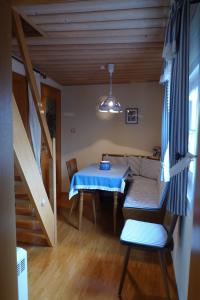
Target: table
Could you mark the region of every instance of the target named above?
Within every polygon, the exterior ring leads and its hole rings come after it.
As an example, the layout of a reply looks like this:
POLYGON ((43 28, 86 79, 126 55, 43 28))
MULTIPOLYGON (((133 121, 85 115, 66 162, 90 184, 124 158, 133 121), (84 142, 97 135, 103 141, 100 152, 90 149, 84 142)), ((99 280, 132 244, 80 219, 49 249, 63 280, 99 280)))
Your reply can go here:
POLYGON ((118 165, 113 165, 110 170, 100 170, 98 164, 93 164, 75 173, 73 177, 70 185, 69 198, 70 199, 80 191, 80 200, 79 219, 80 223, 82 219, 83 195, 83 190, 99 190, 110 191, 114 193, 113 221, 114 227, 114 232, 116 232, 116 216, 118 200, 118 192, 123 193, 125 186, 125 181, 128 170, 128 166, 118 165))

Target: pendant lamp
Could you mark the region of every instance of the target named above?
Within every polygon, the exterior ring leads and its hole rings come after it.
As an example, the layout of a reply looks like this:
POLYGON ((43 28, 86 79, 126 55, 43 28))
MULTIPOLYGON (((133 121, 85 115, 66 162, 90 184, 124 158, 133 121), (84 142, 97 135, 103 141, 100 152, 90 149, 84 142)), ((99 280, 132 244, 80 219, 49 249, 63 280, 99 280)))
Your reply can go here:
POLYGON ((104 96, 100 97, 99 101, 100 103, 98 109, 101 112, 119 113, 123 112, 122 111, 121 105, 117 99, 112 94, 112 75, 114 71, 114 64, 108 64, 108 70, 110 78, 109 93, 109 95, 108 96, 104 96))

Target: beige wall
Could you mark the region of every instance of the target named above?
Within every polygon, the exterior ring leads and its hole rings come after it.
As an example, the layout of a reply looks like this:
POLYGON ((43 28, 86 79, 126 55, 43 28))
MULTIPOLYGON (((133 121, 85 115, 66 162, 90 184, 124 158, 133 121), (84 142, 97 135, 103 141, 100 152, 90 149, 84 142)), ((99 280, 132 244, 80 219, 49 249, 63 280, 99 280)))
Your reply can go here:
POLYGON ((119 114, 114 114, 98 113, 97 106, 99 97, 108 93, 108 85, 99 85, 68 87, 63 87, 62 114, 62 177, 63 181, 62 188, 65 192, 67 185, 67 174, 65 165, 65 161, 73 157, 77 158, 79 168, 83 167, 90 163, 97 162, 101 159, 101 154, 105 152, 116 153, 150 154, 153 146, 160 145, 161 125, 162 87, 157 83, 138 83, 136 84, 119 84, 113 86, 113 94, 118 97, 124 109, 127 107, 137 107, 139 110, 139 124, 135 125, 131 124, 125 124, 125 113, 119 114))

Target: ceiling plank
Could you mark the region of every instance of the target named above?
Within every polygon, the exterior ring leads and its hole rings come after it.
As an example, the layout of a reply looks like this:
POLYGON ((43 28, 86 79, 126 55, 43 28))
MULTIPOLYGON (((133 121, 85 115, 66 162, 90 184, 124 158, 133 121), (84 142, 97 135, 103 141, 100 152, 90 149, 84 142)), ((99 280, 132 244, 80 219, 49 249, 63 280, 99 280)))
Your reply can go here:
POLYGON ((164 34, 164 28, 156 27, 152 27, 154 28, 145 28, 117 29, 113 30, 107 29, 109 30, 95 30, 65 31, 58 31, 46 32, 46 35, 48 35, 48 37, 57 38, 64 38, 62 37, 69 38, 88 38, 86 37, 95 38, 109 37, 111 38, 115 36, 115 37, 124 36, 138 36, 143 35, 160 36, 163 40, 164 34))
MULTIPOLYGON (((144 62, 152 61, 156 62, 156 61, 160 62, 162 60, 158 57, 151 58, 145 57, 141 57, 130 58, 122 57, 118 58, 108 57, 107 59, 105 58, 96 58, 90 59, 90 57, 84 59, 77 59, 72 62, 75 64, 79 64, 82 62, 84 62, 90 64, 98 63, 102 64, 106 64, 110 62, 115 63, 115 64, 120 62, 129 63, 133 62, 133 59, 136 59, 134 60, 141 63, 144 62)), ((58 59, 53 59, 55 60, 51 62, 52 66, 54 64, 56 65, 60 63, 60 64, 69 63, 72 61, 69 57, 69 59, 64 59, 64 61, 61 57, 61 59, 57 58, 58 59)), ((41 65, 46 62, 48 63, 49 62, 49 58, 42 58, 41 60, 32 58, 32 61, 35 62, 39 61, 41 65)))
MULTIPOLYGON (((78 44, 86 44, 84 45, 91 44, 113 44, 118 43, 116 44, 122 43, 120 44, 127 43, 139 43, 158 42, 162 42, 163 38, 158 35, 153 36, 147 35, 148 36, 145 35, 141 36, 133 36, 129 37, 125 36, 117 37, 111 37, 113 38, 108 37, 96 38, 97 37, 91 38, 40 38, 27 38, 27 44, 30 45, 65 45, 69 44, 73 45, 78 44)), ((14 40, 12 45, 16 45, 17 42, 14 40)))
MULTIPOLYGON (((124 54, 122 55, 131 54, 155 54, 156 56, 160 56, 162 52, 162 48, 149 48, 129 49, 123 48, 125 49, 102 49, 98 50, 94 49, 94 50, 91 49, 87 50, 84 49, 80 51, 79 49, 73 50, 66 49, 64 50, 60 50, 59 47, 56 51, 51 49, 52 50, 35 50, 31 48, 29 51, 30 51, 31 56, 44 56, 48 55, 58 57, 56 56, 64 55, 68 56, 69 55, 78 56, 93 55, 100 56, 105 55, 109 55, 124 54)), ((20 52, 18 48, 17 50, 12 50, 18 55, 20 55, 20 52)))
POLYGON ((61 24, 48 24, 40 25, 40 27, 43 31, 48 32, 65 31, 72 31, 89 30, 93 30, 122 29, 129 29, 140 28, 165 27, 166 23, 166 19, 161 18, 159 19, 153 19, 149 19, 127 20, 119 21, 115 21, 93 22, 77 23, 61 24))
MULTIPOLYGON (((67 50, 71 51, 79 50, 77 51, 88 50, 98 50, 111 49, 109 50, 116 49, 121 49, 119 50, 126 49, 147 49, 152 48, 150 49, 155 49, 160 48, 158 49, 163 49, 163 41, 161 42, 153 42, 143 43, 139 42, 135 43, 116 43, 113 47, 113 44, 98 44, 100 43, 94 44, 69 44, 63 45, 65 44, 61 44, 47 45, 49 44, 43 45, 29 45, 29 48, 31 51, 38 50, 44 51, 49 50, 55 51, 60 50, 67 50)), ((19 49, 19 48, 15 41, 13 41, 13 49, 19 49)))
POLYGON ((78 1, 76 0, 11 0, 11 2, 13 6, 18 5, 31 5, 52 4, 68 2, 78 1))
MULTIPOLYGON (((124 1, 118 0, 107 0, 105 1, 97 0, 94 1, 80 1, 60 3, 55 3, 59 1, 57 1, 53 4, 49 3, 48 5, 31 5, 29 6, 25 5, 20 7, 27 15, 50 14, 68 13, 83 12, 105 11, 108 10, 112 11, 113 9, 117 10, 122 9, 127 9, 155 7, 169 7, 169 1, 167 0, 123 0, 124 1)), ((33 3, 42 3, 42 0, 40 2, 37 0, 33 3)), ((30 3, 30 0, 26 0, 25 4, 30 3)), ((17 2, 16 5, 20 5, 20 1, 18 0, 18 4, 17 2)))
POLYGON ((84 22, 91 22, 121 20, 130 20, 156 18, 168 18, 169 8, 167 7, 156 7, 154 8, 148 8, 121 10, 104 11, 96 12, 74 13, 68 13, 64 14, 62 13, 58 14, 52 13, 54 14, 40 15, 42 14, 28 16, 34 23, 38 25, 51 24, 66 24, 84 22))
MULTIPOLYGON (((43 66, 43 71, 45 70, 49 72, 47 73, 53 73, 51 72, 57 73, 68 74, 84 74, 88 73, 88 74, 92 72, 104 74, 101 70, 97 68, 93 69, 85 69, 83 68, 79 70, 77 69, 68 68, 62 69, 56 68, 58 69, 52 69, 44 68, 43 66)), ((150 65, 148 66, 137 66, 127 69, 118 69, 117 74, 121 74, 124 72, 128 74, 129 73, 133 71, 137 72, 137 71, 141 70, 145 72, 147 70, 153 71, 157 71, 157 72, 161 70, 161 66, 159 65, 154 65, 156 66, 150 65)), ((108 76, 108 74, 106 71, 106 75, 108 76)))
POLYGON ((105 62, 110 60, 113 62, 121 61, 125 61, 126 62, 139 60, 140 61, 144 60, 145 61, 149 60, 154 61, 160 61, 161 59, 161 55, 160 57, 155 55, 156 54, 144 55, 125 55, 121 54, 117 56, 112 55, 112 57, 109 55, 99 56, 97 60, 97 58, 96 55, 92 55, 88 56, 89 55, 82 57, 78 56, 59 56, 55 58, 56 57, 50 56, 36 56, 38 57, 32 56, 32 61, 36 61, 40 62, 43 61, 43 62, 52 60, 53 59, 57 62, 70 62, 70 60, 77 60, 77 62, 85 61, 85 62, 89 61, 94 62, 105 61, 105 62))
MULTIPOLYGON (((76 64, 74 69, 72 65, 70 66, 66 65, 62 66, 49 67, 48 65, 45 65, 41 66, 42 71, 46 70, 46 71, 50 72, 51 71, 55 71, 63 72, 66 70, 72 71, 78 69, 78 64, 77 66, 76 64)), ((134 64, 130 65, 130 69, 138 69, 138 68, 146 70, 147 69, 151 69, 151 70, 155 69, 159 69, 163 66, 162 65, 161 63, 145 64, 137 63, 139 64, 134 64)), ((88 71, 91 70, 89 66, 88 69, 87 69, 87 65, 82 65, 84 66, 80 66, 80 70, 88 70, 88 71)), ((100 72, 100 67, 99 65, 95 68, 93 68, 96 72, 100 72)), ((120 63, 119 65, 118 63, 116 66, 116 68, 120 68, 120 63)), ((126 70, 130 70, 126 68, 125 69, 126 70)), ((126 66, 124 63, 123 66, 125 65, 126 66)), ((124 69, 125 68, 121 68, 122 69, 124 69)))
MULTIPOLYGON (((61 83, 62 82, 64 81, 66 85, 81 85, 79 84, 87 85, 89 81, 89 84, 108 84, 108 81, 104 79, 100 80, 98 80, 90 78, 81 79, 77 78, 72 79, 68 78, 64 78, 62 79, 58 79, 57 81, 61 83)), ((115 80, 114 84, 127 83, 139 82, 154 81, 159 81, 159 77, 157 76, 148 75, 148 76, 143 75, 139 77, 138 76, 134 77, 128 78, 123 79, 115 80)))

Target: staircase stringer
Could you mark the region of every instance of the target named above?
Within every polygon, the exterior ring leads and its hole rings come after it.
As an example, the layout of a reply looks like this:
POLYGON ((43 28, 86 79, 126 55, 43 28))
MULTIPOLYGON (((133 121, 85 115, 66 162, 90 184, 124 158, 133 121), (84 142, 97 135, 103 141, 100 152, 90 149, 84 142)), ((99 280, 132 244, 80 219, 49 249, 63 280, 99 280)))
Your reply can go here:
POLYGON ((42 131, 50 156, 51 157, 53 156, 52 147, 52 141, 47 123, 44 113, 44 110, 42 106, 41 99, 37 85, 30 56, 26 42, 26 41, 22 25, 21 19, 19 15, 16 10, 13 10, 13 15, 14 27, 18 43, 23 61, 26 74, 32 95, 33 100, 35 105, 35 108, 37 113, 38 119, 40 123, 42 131))
POLYGON ((43 182, 42 177, 37 166, 33 152, 25 129, 14 97, 13 95, 13 141, 15 160, 15 164, 27 190, 28 195, 31 202, 35 209, 37 216, 40 221, 43 232, 47 240, 48 246, 53 246, 55 243, 55 219, 43 182))

